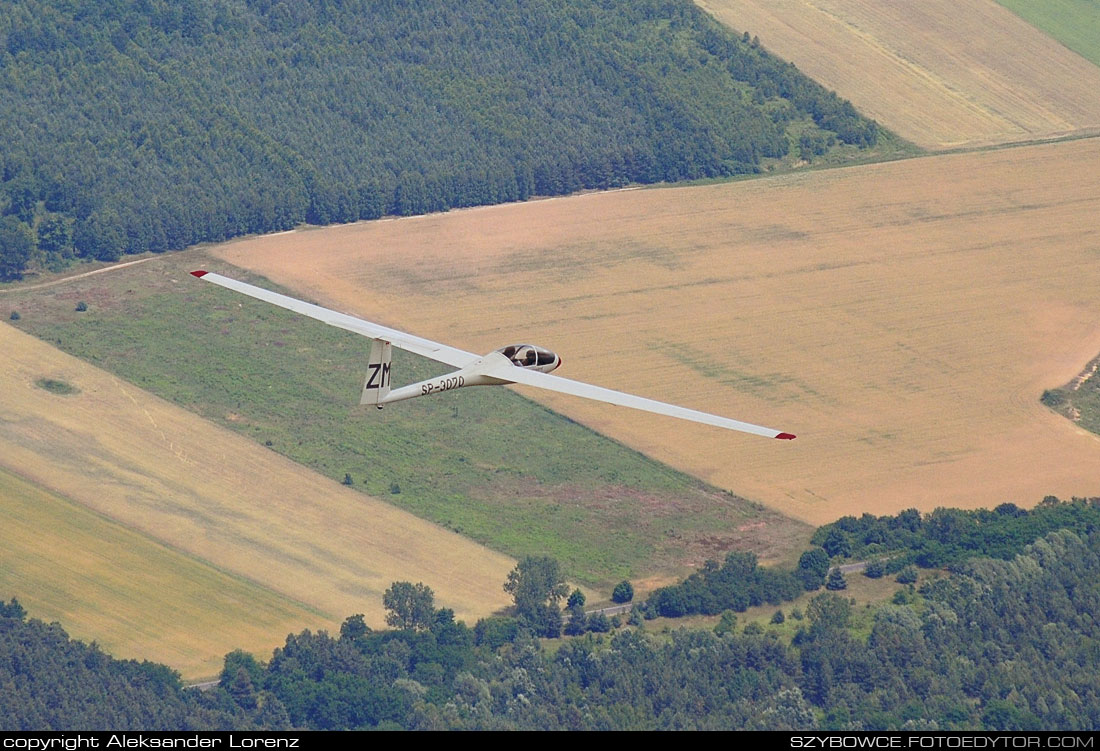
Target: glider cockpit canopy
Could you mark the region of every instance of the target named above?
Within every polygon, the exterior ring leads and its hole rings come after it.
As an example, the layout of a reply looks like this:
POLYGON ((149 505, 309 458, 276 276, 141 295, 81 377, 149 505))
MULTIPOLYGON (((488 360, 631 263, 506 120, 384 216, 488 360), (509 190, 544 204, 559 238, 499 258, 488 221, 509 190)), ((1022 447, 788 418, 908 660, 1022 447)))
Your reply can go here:
POLYGON ((519 367, 535 369, 545 372, 550 372, 561 364, 561 359, 554 353, 544 348, 528 344, 515 344, 500 348, 496 351, 508 358, 515 365, 519 367))

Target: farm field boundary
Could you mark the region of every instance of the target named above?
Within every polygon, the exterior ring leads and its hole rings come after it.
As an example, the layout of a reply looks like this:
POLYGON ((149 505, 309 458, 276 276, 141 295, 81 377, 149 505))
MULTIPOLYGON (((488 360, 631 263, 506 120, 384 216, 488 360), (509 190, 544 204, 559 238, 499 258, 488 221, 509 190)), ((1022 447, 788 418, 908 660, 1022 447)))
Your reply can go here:
POLYGON ((1100 6, 1090 0, 996 0, 1002 5, 1033 25, 1052 36, 1067 47, 1095 64, 1100 66, 1100 6))

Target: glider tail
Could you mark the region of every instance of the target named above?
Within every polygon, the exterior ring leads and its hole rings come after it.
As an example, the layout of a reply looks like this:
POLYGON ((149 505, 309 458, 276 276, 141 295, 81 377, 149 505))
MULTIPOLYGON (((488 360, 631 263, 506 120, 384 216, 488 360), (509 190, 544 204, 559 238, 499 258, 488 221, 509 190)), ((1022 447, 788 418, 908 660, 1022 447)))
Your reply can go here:
POLYGON ((380 408, 390 391, 390 381, 392 346, 390 342, 380 339, 373 339, 370 354, 367 374, 362 393, 360 405, 374 404, 380 408))

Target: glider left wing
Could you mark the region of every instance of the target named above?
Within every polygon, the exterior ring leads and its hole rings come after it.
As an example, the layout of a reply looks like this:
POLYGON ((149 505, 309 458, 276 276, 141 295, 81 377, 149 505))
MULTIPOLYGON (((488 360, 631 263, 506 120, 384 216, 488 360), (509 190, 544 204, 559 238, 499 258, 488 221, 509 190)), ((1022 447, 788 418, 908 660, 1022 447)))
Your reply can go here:
POLYGON ((487 375, 515 383, 586 398, 658 414, 665 415, 700 423, 772 438, 789 440, 796 438, 793 434, 700 411, 549 374, 510 366, 487 370, 487 375))
POLYGON ((199 278, 315 319, 330 325, 360 334, 375 339, 382 339, 391 343, 395 346, 421 356, 459 368, 468 366, 480 359, 478 355, 399 331, 352 316, 334 311, 211 272, 199 270, 189 273, 199 278))

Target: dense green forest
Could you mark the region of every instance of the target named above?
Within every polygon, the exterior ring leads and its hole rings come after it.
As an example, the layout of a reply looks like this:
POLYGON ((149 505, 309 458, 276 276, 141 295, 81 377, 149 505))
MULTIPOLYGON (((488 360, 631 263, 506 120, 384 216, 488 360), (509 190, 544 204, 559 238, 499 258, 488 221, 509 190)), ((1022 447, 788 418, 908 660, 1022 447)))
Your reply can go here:
POLYGON ((789 612, 799 625, 792 639, 781 638, 779 627, 722 628, 649 633, 642 622, 609 635, 588 635, 546 647, 514 618, 485 619, 471 629, 431 603, 429 589, 396 582, 386 603, 404 629, 372 632, 358 615, 346 619, 338 635, 306 631, 293 635, 264 663, 240 651, 227 655, 219 687, 204 693, 181 689, 177 677, 165 667, 113 660, 95 649, 68 640, 60 627, 27 620, 15 601, 0 609, 0 722, 6 727, 247 727, 467 729, 1098 729, 1100 722, 1100 530, 1078 533, 1065 529, 1046 534, 1009 561, 978 557, 956 566, 951 575, 930 580, 918 591, 909 586, 865 616, 835 592, 816 595, 803 612, 789 612))
POLYGON ((302 222, 325 223, 419 213, 620 185, 758 172, 763 160, 794 153, 810 159, 838 143, 874 145, 879 130, 844 101, 769 54, 747 35, 735 36, 687 0, 499 0, 492 2, 325 0, 296 3, 267 0, 0 0, 0 279, 17 278, 28 265, 58 268, 75 256, 115 261, 122 253, 169 250, 249 233, 287 229, 302 222))

